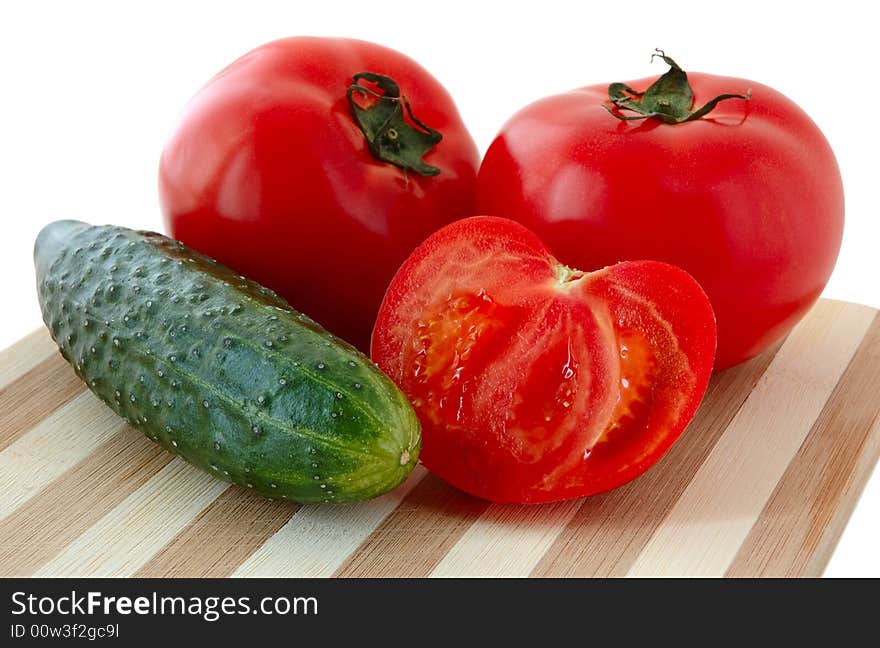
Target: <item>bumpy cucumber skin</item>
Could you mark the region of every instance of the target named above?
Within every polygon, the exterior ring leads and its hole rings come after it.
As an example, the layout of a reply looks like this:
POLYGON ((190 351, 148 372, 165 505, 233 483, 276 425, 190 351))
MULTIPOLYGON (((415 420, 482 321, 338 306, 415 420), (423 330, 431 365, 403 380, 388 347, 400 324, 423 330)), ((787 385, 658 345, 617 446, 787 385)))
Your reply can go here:
POLYGON ((403 393, 365 356, 289 306, 281 297, 180 243, 158 234, 111 226, 93 226, 75 221, 57 221, 42 229, 34 250, 38 293, 44 320, 65 358, 95 394, 147 436, 192 464, 226 480, 268 496, 303 502, 348 502, 376 497, 401 483, 417 463, 420 441, 419 420, 403 393))

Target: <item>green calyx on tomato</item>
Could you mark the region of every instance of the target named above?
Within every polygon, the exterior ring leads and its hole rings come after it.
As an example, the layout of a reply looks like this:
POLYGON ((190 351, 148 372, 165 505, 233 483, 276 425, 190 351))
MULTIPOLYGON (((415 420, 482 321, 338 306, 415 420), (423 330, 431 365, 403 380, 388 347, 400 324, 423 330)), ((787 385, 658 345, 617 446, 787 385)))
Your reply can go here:
POLYGON ((843 185, 833 151, 815 123, 794 102, 772 88, 752 80, 695 72, 685 74, 666 57, 672 69, 663 77, 627 81, 622 87, 646 91, 629 102, 609 103, 609 83, 582 87, 535 101, 512 116, 488 148, 479 171, 477 212, 504 215, 532 229, 565 265, 591 272, 621 261, 650 259, 678 266, 695 278, 709 297, 719 326, 715 370, 725 369, 757 355, 782 338, 815 303, 831 275, 841 243, 844 221, 843 185), (751 89, 748 102, 721 100, 729 91, 751 89), (641 110, 643 121, 617 121, 599 106, 625 118, 641 110), (693 117, 714 105, 702 119, 693 117), (661 98, 671 106, 657 106, 661 98), (690 106, 703 107, 690 114, 690 106))
POLYGON ((361 72, 353 76, 353 83, 348 87, 347 95, 354 119, 364 134, 372 154, 378 159, 423 176, 437 176, 441 171, 438 167, 427 165, 421 157, 442 140, 442 134, 416 119, 408 100, 401 95, 398 84, 388 76, 369 72, 361 72), (381 94, 361 84, 361 80, 375 84, 382 92, 381 94), (371 101, 367 106, 358 102, 356 96, 371 101), (411 120, 416 127, 407 122, 406 115, 411 120))
POLYGON ((422 66, 399 52, 365 41, 340 38, 293 37, 267 43, 238 58, 208 82, 192 99, 162 153, 159 172, 159 195, 168 234, 272 290, 334 334, 367 351, 370 336, 383 295, 396 270, 418 244, 443 225, 474 213, 479 152, 447 90, 422 66), (346 96, 354 72, 371 72, 358 80, 365 90, 350 93, 364 113, 353 110, 346 96), (402 168, 375 156, 377 146, 406 165, 402 168), (393 116, 405 119, 406 128, 385 121, 393 116), (366 118, 370 125, 366 136, 359 122, 366 118), (443 171, 437 175, 420 175, 433 168, 443 171))
POLYGON ((611 83, 608 87, 608 99, 617 110, 604 106, 613 116, 621 120, 637 120, 653 118, 667 124, 677 124, 702 118, 710 112, 723 100, 738 98, 748 101, 750 97, 750 90, 743 94, 726 93, 714 97, 697 110, 693 110, 694 94, 686 74, 672 58, 668 56, 661 49, 656 49, 651 58, 659 57, 670 66, 669 70, 655 81, 647 90, 640 92, 623 83, 611 83), (619 110, 629 110, 640 114, 629 116, 620 114, 619 110))

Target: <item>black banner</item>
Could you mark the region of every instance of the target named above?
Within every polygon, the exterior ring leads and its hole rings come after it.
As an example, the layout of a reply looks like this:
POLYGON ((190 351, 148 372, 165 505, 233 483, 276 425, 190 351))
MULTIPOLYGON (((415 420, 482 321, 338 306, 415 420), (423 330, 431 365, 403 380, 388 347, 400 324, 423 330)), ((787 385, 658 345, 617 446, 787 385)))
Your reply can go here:
POLYGON ((702 639, 726 642, 740 636, 754 643, 756 629, 760 630, 758 645, 765 645, 774 634, 787 643, 803 632, 815 641, 823 628, 833 624, 835 645, 847 645, 845 638, 856 629, 853 621, 865 623, 873 619, 877 581, 689 580, 478 580, 374 579, 354 580, 266 579, 244 580, 128 579, 10 579, 0 581, 4 618, 0 646, 13 646, 34 642, 85 641, 124 646, 192 638, 224 645, 301 645, 322 648, 339 645, 343 640, 368 644, 401 645, 453 641, 467 645, 479 634, 493 640, 504 638, 544 646, 556 641, 577 639, 579 644, 592 643, 597 636, 617 637, 626 646, 637 639, 649 641, 702 639))

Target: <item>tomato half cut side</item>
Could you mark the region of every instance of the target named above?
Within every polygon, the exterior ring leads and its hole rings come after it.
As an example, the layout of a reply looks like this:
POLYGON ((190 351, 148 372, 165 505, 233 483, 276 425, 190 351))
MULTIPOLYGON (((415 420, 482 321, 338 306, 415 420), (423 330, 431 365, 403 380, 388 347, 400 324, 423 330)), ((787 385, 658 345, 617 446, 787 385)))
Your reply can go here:
POLYGON ((594 494, 619 486, 642 473, 666 451, 692 418, 705 391, 713 365, 716 337, 714 316, 707 297, 695 280, 680 268, 654 261, 625 262, 587 274, 562 266, 532 232, 508 219, 483 216, 465 219, 444 227, 424 242, 401 267, 386 293, 372 337, 372 358, 407 393, 423 424, 422 460, 429 469, 461 490, 497 502, 546 502, 594 494))

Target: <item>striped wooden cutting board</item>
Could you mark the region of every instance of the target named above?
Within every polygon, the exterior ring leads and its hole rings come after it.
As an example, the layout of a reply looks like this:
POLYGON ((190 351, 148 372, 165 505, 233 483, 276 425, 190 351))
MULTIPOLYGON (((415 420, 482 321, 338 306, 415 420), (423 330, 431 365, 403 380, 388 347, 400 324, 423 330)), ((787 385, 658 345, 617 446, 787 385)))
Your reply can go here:
POLYGON ((39 330, 0 354, 0 576, 754 576, 792 576, 821 574, 880 452, 880 319, 872 308, 823 299, 781 345, 750 362, 714 377, 697 417, 667 455, 641 478, 612 492, 586 499, 532 507, 489 504, 457 492, 419 466, 401 488, 376 500, 356 505, 299 505, 265 499, 200 472, 151 443, 87 392, 58 354, 46 331, 39 330))

